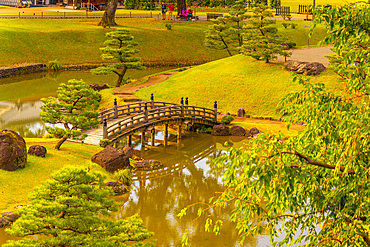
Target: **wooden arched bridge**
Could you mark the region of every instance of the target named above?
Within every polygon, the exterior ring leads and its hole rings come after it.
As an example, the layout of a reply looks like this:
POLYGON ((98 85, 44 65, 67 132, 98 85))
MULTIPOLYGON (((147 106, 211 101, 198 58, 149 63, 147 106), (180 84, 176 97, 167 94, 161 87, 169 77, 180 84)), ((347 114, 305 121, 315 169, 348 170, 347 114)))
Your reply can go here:
POLYGON ((181 125, 187 125, 191 123, 196 123, 208 125, 213 125, 217 124, 217 101, 214 102, 214 109, 210 109, 202 107, 188 105, 188 98, 185 99, 185 105, 182 97, 180 104, 164 102, 155 102, 152 93, 151 101, 145 102, 138 102, 117 106, 116 99, 114 103, 114 107, 101 112, 97 120, 101 123, 97 129, 94 129, 84 132, 88 135, 84 141, 84 143, 96 145, 99 145, 99 141, 103 139, 109 139, 114 143, 125 137, 129 137, 131 141, 131 135, 138 132, 142 132, 142 139, 145 131, 150 131, 152 134, 152 145, 154 141, 154 127, 160 125, 165 125, 165 136, 167 136, 168 130, 168 124, 173 123, 179 124, 179 139, 181 136, 181 125))

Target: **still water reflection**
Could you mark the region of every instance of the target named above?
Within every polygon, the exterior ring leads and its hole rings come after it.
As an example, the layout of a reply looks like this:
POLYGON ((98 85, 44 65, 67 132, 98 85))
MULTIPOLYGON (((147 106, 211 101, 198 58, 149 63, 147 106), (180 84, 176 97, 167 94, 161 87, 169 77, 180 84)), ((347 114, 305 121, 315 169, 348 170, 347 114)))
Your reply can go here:
MULTIPOLYGON (((150 143, 146 143, 147 149, 141 153, 138 149, 140 145, 138 139, 133 139, 136 155, 141 156, 146 159, 156 159, 161 161, 165 167, 155 171, 137 171, 134 175, 134 182, 128 194, 115 198, 123 204, 118 212, 112 216, 117 219, 135 214, 139 214, 147 228, 155 233, 154 239, 157 239, 156 246, 181 246, 181 238, 187 227, 192 229, 189 240, 191 246, 213 247, 218 246, 239 246, 240 239, 233 223, 228 220, 231 208, 226 208, 222 216, 224 223, 221 235, 216 236, 210 233, 204 233, 204 219, 201 219, 192 226, 192 223, 196 216, 197 207, 189 211, 187 215, 180 220, 177 216, 181 209, 193 203, 207 201, 213 196, 215 192, 223 190, 222 175, 223 169, 216 166, 212 161, 216 157, 222 155, 227 148, 223 146, 226 140, 235 147, 245 144, 246 140, 242 138, 216 137, 190 132, 186 134, 179 144, 176 143, 176 136, 170 136, 170 143, 174 144, 165 148, 160 143, 163 138, 163 131, 157 131, 155 147, 149 147, 150 143)), ((255 238, 248 238, 243 246, 253 246, 260 247, 269 245, 268 237, 261 235, 255 238)), ((4 242, 11 237, 5 234, 0 228, 0 244, 4 242)))

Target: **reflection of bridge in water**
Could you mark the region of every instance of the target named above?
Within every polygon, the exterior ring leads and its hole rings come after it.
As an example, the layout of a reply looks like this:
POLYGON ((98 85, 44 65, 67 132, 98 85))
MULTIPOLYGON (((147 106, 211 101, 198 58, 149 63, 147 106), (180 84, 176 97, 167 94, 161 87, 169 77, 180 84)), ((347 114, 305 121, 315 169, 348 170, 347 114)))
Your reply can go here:
MULTIPOLYGON (((152 135, 152 142, 154 142, 154 128, 160 125, 164 125, 166 137, 168 133, 168 124, 174 123, 178 124, 178 139, 181 138, 182 126, 192 123, 197 123, 212 126, 217 123, 217 102, 214 103, 214 109, 210 109, 202 107, 188 105, 188 101, 187 97, 184 104, 183 98, 181 98, 181 103, 177 104, 166 102, 155 102, 152 94, 151 101, 145 102, 139 102, 118 106, 117 105, 116 100, 113 108, 100 112, 100 115, 97 120, 102 124, 96 129, 91 130, 84 132, 89 136, 83 141, 88 144, 98 145, 100 140, 105 139, 109 139, 114 143, 123 138, 128 137, 128 145, 131 145, 131 136, 138 132, 142 132, 142 146, 144 146, 144 140, 145 132, 149 131, 152 135)), ((167 141, 165 137, 165 146, 167 141)))
POLYGON ((144 155, 146 159, 155 159, 160 161, 165 167, 153 170, 137 170, 132 174, 134 175, 133 180, 138 181, 145 184, 146 179, 151 179, 158 178, 173 174, 182 170, 191 164, 195 164, 201 160, 205 158, 211 157, 211 159, 216 158, 216 144, 212 138, 208 138, 193 136, 182 139, 177 145, 166 146, 157 146, 146 151, 144 155), (197 139, 196 141, 193 139, 197 139))

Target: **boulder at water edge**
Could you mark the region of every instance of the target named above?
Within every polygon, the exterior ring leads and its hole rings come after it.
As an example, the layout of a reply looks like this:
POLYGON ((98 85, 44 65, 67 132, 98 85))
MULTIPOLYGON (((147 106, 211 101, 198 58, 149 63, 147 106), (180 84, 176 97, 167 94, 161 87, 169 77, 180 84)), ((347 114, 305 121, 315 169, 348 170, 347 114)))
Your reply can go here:
POLYGON ((47 152, 46 148, 43 146, 38 145, 34 145, 29 147, 28 154, 37 156, 41 157, 45 157, 45 156, 47 152))
POLYGON ((94 155, 91 159, 91 161, 98 164, 107 170, 107 171, 112 173, 120 169, 122 169, 130 167, 130 163, 129 159, 122 150, 115 148, 111 145, 108 145, 105 149, 98 153, 94 155))
POLYGON ((213 126, 212 135, 219 136, 226 136, 230 135, 229 127, 227 127, 222 124, 218 125, 213 126))
POLYGON ((232 126, 230 129, 230 134, 233 136, 244 136, 245 134, 245 129, 239 126, 232 126))
POLYGON ((4 130, 0 132, 0 169, 9 171, 13 171, 22 168, 24 168, 27 162, 27 156, 26 143, 22 137, 15 132, 10 130, 4 130))
POLYGON ((133 148, 129 147, 126 147, 122 148, 122 150, 124 153, 128 158, 132 158, 134 153, 134 152, 133 148))
POLYGON ((127 192, 128 190, 126 186, 125 185, 115 181, 111 181, 113 182, 108 182, 104 185, 111 187, 113 190, 115 194, 116 195, 120 195, 127 192))
POLYGON ((4 219, 10 220, 8 221, 14 222, 21 216, 12 212, 5 212, 0 214, 4 217, 6 218, 4 219))
POLYGON ((10 221, 4 218, 1 218, 0 216, 0 228, 8 226, 10 223, 10 221))

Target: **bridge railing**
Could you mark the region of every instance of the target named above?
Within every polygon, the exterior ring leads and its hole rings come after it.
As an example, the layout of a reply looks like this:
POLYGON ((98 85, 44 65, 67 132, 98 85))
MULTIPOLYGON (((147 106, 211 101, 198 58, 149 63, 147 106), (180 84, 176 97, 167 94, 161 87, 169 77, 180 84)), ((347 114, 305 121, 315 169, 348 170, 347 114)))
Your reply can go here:
POLYGON ((120 133, 124 130, 129 128, 133 128, 137 126, 141 125, 150 121, 153 122, 159 119, 175 117, 181 117, 183 113, 183 108, 179 105, 175 105, 173 106, 168 106, 155 108, 148 110, 147 109, 142 112, 132 115, 128 116, 117 122, 111 125, 106 127, 106 130, 103 130, 103 139, 109 139, 113 137, 118 133, 120 133))
MULTIPOLYGON (((162 121, 166 119, 182 118, 184 119, 188 118, 193 119, 199 118, 200 119, 212 122, 217 122, 217 107, 213 110, 207 108, 194 106, 182 105, 184 104, 178 105, 172 104, 174 105, 159 107, 157 106, 151 109, 144 105, 144 111, 134 115, 130 115, 111 125, 103 127, 103 139, 110 139, 121 133, 126 130, 132 129, 138 126, 142 125, 146 123, 153 122, 151 123, 162 121)), ((159 102, 164 104, 168 104, 165 102, 159 102)))
POLYGON ((178 105, 174 103, 162 102, 149 101, 147 102, 138 102, 117 106, 117 102, 115 99, 114 103, 114 107, 100 112, 98 117, 97 120, 102 124, 104 120, 108 121, 119 117, 128 116, 134 114, 139 113, 144 111, 145 105, 151 109, 153 109, 159 107, 167 106, 171 106, 178 105))

